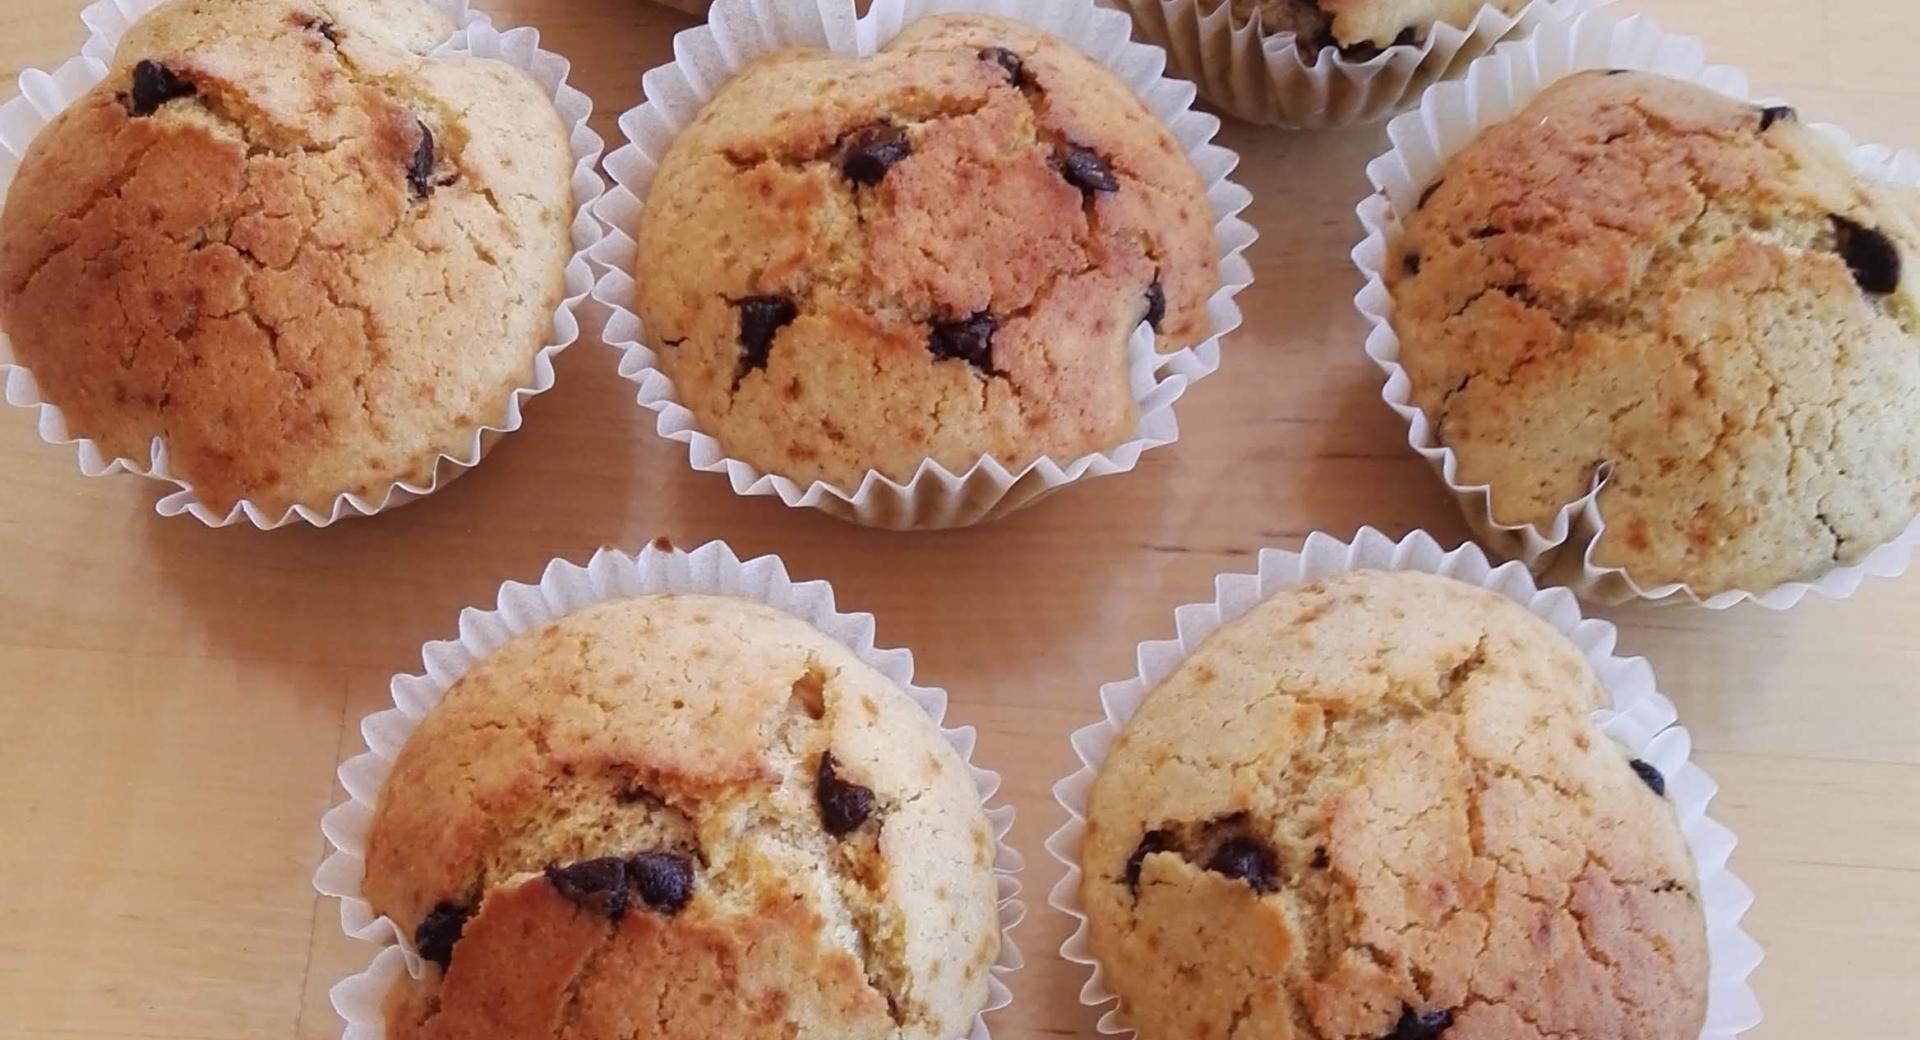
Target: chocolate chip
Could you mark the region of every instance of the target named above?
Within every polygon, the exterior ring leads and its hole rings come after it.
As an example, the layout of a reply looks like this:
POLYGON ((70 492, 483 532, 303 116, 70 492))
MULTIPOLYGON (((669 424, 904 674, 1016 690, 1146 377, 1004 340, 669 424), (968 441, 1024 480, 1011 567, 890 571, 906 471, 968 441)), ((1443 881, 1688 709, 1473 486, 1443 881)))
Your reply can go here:
POLYGON ((315 32, 331 44, 337 46, 339 42, 335 24, 317 15, 293 15, 291 20, 303 30, 315 32))
POLYGON ((425 123, 416 119, 419 132, 419 138, 407 168, 407 179, 415 198, 426 198, 431 194, 433 169, 436 161, 434 139, 431 131, 425 123))
POLYGON ((1890 238, 1877 228, 1871 228, 1836 214, 1831 218, 1835 229, 1837 250, 1846 263, 1859 287, 1865 292, 1880 295, 1890 294, 1897 289, 1901 275, 1901 259, 1898 248, 1890 238))
POLYGON ((1118 190, 1119 184, 1105 161, 1094 150, 1078 145, 1071 145, 1059 162, 1059 170, 1065 179, 1084 193, 1113 192, 1118 190))
POLYGON ((1234 879, 1243 880, 1258 893, 1264 894, 1276 891, 1279 886, 1279 866, 1277 856, 1273 849, 1257 839, 1249 837, 1234 837, 1221 844, 1208 862, 1206 869, 1234 879))
POLYGON ((1403 258, 1402 264, 1404 273, 1409 276, 1417 275, 1420 271, 1422 262, 1419 253, 1409 252, 1403 258))
POLYGON ((1629 73, 1633 70, 1618 68, 1614 68, 1606 71, 1604 75, 1610 77, 1629 73))
POLYGON ((645 852, 637 855, 626 864, 627 875, 647 907, 667 916, 673 916, 685 907, 692 897, 693 885, 693 865, 689 858, 673 852, 645 852))
POLYGON ((994 61, 1006 71, 1010 85, 1017 89, 1024 88, 1028 83, 1023 61, 1018 54, 1006 48, 996 46, 982 49, 979 53, 980 59, 994 61))
POLYGON ((618 857, 601 857, 562 867, 551 863, 545 867, 545 877, 558 893, 576 905, 616 921, 624 914, 628 904, 626 861, 618 857))
POLYGON ((1409 1006, 1403 1006, 1403 1011, 1393 1031, 1380 1040, 1437 1040, 1453 1023, 1453 1015, 1450 1010, 1442 1009, 1427 1011, 1417 1011, 1409 1006))
POLYGON ((1664 796, 1666 789, 1666 781, 1661 772, 1654 766, 1641 759, 1635 758, 1629 763, 1632 769, 1646 785, 1650 789, 1657 795, 1664 796))
POLYGON ((869 187, 879 184, 892 166, 908 158, 912 152, 912 146, 904 130, 887 124, 878 124, 856 132, 850 139, 841 166, 842 174, 853 183, 869 187))
POLYGON ((1159 331, 1166 312, 1166 300, 1162 283, 1156 278, 1148 287, 1145 294, 1147 307, 1143 320, 1155 331, 1159 331))
POLYGON ((139 118, 153 115, 161 105, 176 99, 191 96, 198 92, 195 84, 179 77, 166 65, 150 60, 140 60, 133 69, 131 93, 127 100, 128 113, 139 118))
POLYGON ((1435 181, 1423 190, 1417 201, 1416 210, 1421 209, 1425 206, 1444 183, 1444 178, 1435 181))
POLYGON ((1798 117, 1795 109, 1790 106, 1781 105, 1761 108, 1759 132, 1764 133, 1777 122, 1797 122, 1798 117))
POLYGON ((981 312, 967 318, 954 321, 935 321, 931 324, 927 348, 936 358, 963 360, 984 373, 993 372, 991 356, 992 338, 997 329, 997 320, 991 313, 981 312))
POLYGON ((1314 849, 1309 865, 1313 869, 1326 869, 1330 864, 1330 859, 1328 851, 1324 846, 1318 846, 1314 849))
POLYGON ((1125 866, 1125 881, 1131 893, 1137 898, 1139 892, 1140 880, 1143 864, 1148 855, 1172 851, 1172 835, 1166 830, 1151 830, 1146 833, 1129 857, 1125 866))
POLYGON ((472 912, 469 908, 451 902, 441 901, 420 922, 414 933, 415 948, 421 957, 438 964, 444 969, 450 967, 455 945, 462 935, 465 924, 472 912))
POLYGON ((773 341, 778 330, 794 321, 798 315, 797 307, 792 300, 779 296, 752 296, 735 302, 740 314, 739 341, 741 356, 735 382, 748 371, 766 368, 773 341))
POLYGON ((873 792, 869 788, 839 779, 831 752, 822 753, 817 773, 816 797, 823 825, 827 832, 836 837, 843 837, 860 827, 873 813, 875 800, 873 792))

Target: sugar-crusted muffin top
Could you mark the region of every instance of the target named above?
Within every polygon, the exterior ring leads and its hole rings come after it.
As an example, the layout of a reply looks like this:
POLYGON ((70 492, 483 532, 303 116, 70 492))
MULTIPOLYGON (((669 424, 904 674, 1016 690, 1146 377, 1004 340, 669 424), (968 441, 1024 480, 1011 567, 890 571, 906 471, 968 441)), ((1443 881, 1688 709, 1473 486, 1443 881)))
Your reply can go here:
POLYGON ((761 60, 730 81, 673 144, 649 190, 638 230, 637 309, 680 398, 730 455, 805 484, 815 479, 852 489, 870 469, 905 480, 929 457, 959 473, 988 453, 1015 468, 1043 455, 1065 459, 1111 447, 1130 435, 1137 419, 1126 342, 1144 320, 1166 348, 1193 345, 1208 336, 1207 302, 1219 282, 1213 219, 1199 176, 1172 135, 1118 78, 1064 43, 1018 23, 979 15, 923 18, 870 59, 789 50, 761 60))
POLYGON ((1597 504, 1606 527, 1593 556, 1647 586, 1683 581, 1703 595, 1729 589, 1761 590, 1856 561, 1903 530, 1920 508, 1920 316, 1910 261, 1920 244, 1920 210, 1913 190, 1869 181, 1787 108, 1762 108, 1654 74, 1590 72, 1556 83, 1511 120, 1488 129, 1448 162, 1416 211, 1406 215, 1387 276, 1412 397, 1459 460, 1459 483, 1488 485, 1497 521, 1544 526, 1607 473, 1597 504))
POLYGON ((1285 590, 1218 630, 1147 696, 1105 759, 1090 795, 1081 890, 1093 949, 1130 1022, 1145 1040, 1179 1037, 1197 1040, 1536 1040, 1540 1035, 1694 1040, 1705 1018, 1707 944, 1695 870, 1657 769, 1632 759, 1590 721, 1608 697, 1577 649, 1538 617, 1496 594, 1429 574, 1358 571, 1285 590))
POLYGON ((479 425, 503 419, 510 389, 527 381, 562 291, 573 211, 568 133, 540 84, 503 62, 423 56, 453 29, 434 9, 411 0, 172 0, 139 19, 121 42, 106 78, 35 138, 0 212, 0 326, 74 434, 96 440, 107 454, 145 463, 154 437, 165 439, 171 469, 217 510, 245 497, 275 514, 296 503, 324 507, 338 492, 376 493, 395 480, 425 481, 440 453, 464 453, 479 425))
POLYGON ((508 641, 457 682, 408 739, 383 787, 368 838, 364 895, 445 969, 418 983, 403 980, 390 1001, 389 1036, 442 1040, 628 1036, 643 1021, 644 1035, 672 1038, 816 1036, 953 1040, 982 1007, 999 946, 993 837, 966 764, 907 695, 835 641, 793 617, 748 601, 697 595, 660 595, 601 604, 508 641))
POLYGON ((1262 29, 1271 34, 1293 33, 1299 36, 1302 49, 1312 51, 1328 46, 1365 51, 1422 40, 1434 24, 1468 25, 1481 9, 1491 6, 1509 14, 1517 12, 1532 0, 1201 0, 1205 10, 1228 4, 1237 20, 1248 20, 1258 15, 1262 29))

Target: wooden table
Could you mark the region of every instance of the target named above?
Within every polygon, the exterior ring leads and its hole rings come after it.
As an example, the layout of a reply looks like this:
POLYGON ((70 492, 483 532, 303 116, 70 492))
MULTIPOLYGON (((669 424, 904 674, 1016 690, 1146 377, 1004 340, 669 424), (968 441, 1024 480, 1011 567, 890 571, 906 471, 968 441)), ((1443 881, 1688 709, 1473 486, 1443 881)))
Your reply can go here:
MULTIPOLYGON (((987 529, 889 536, 731 492, 722 478, 689 471, 684 447, 658 439, 606 349, 587 341, 561 358, 559 384, 478 470, 435 498, 374 520, 264 533, 154 516, 155 486, 133 478, 81 479, 71 449, 42 445, 27 412, 0 408, 0 977, 0 1037, 331 1038, 340 1032, 326 990, 373 951, 340 935, 335 901, 316 897, 308 881, 324 850, 317 820, 338 798, 335 763, 360 750, 359 717, 388 703, 387 677, 418 668, 420 643, 452 634, 460 606, 491 602, 502 579, 534 579, 547 560, 667 535, 682 546, 724 538, 743 554, 780 553, 796 576, 830 578, 845 608, 876 612, 881 644, 912 647, 922 680, 951 690, 956 718, 982 728, 980 759, 1005 773, 1032 912, 1017 937, 1028 958, 1015 1005, 993 1022, 999 1037, 1092 1036, 1094 1016, 1075 1001, 1083 972, 1055 955, 1064 924, 1043 902, 1059 871, 1040 845, 1059 820, 1048 788, 1074 764, 1064 736, 1094 716, 1097 685, 1130 674, 1135 643, 1168 635, 1175 605, 1209 598, 1214 573, 1247 568, 1260 545, 1295 546, 1307 532, 1427 528, 1448 542, 1465 536, 1451 505, 1381 402, 1350 299, 1358 281, 1347 260, 1365 163, 1384 141, 1380 126, 1304 136, 1230 126, 1223 141, 1245 156, 1239 178, 1255 192, 1257 286, 1241 297, 1249 322, 1226 346, 1225 374, 1199 384, 1179 406, 1184 437, 1128 475, 1091 482, 987 529)), ((1920 942, 1920 579, 1872 582, 1846 604, 1812 600, 1790 613, 1617 609, 1625 651, 1649 655, 1722 792, 1714 812, 1742 838, 1733 865, 1760 897, 1746 923, 1769 953, 1755 980, 1768 1020, 1750 1037, 1914 1038, 1920 942)), ((1810 118, 1843 120, 1859 138, 1920 147, 1920 7, 1905 0, 1629 0, 1675 28, 1708 36, 1714 59, 1745 66, 1759 90, 1792 97, 1810 118)), ((602 109, 595 122, 606 135, 688 17, 634 0, 493 0, 496 22, 537 25, 602 109)), ((83 41, 79 0, 10 0, 0 7, 0 73, 58 64, 83 41)))

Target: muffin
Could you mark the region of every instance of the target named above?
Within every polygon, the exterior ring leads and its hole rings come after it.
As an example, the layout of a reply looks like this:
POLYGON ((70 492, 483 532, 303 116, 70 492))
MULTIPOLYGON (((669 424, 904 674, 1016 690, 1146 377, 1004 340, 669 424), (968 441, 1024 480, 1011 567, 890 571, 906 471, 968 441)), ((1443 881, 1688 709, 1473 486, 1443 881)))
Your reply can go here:
POLYGON ((730 81, 674 141, 648 191, 637 230, 636 309, 680 400, 730 457, 798 481, 855 489, 870 470, 904 482, 929 458, 958 474, 989 454, 1015 472, 1041 456, 1067 459, 1113 447, 1132 434, 1138 413, 1129 382, 1128 339, 1144 321, 1167 350, 1197 344, 1210 334, 1206 304, 1219 282, 1213 218, 1200 178, 1174 137, 1117 77, 1066 44, 1014 21, 973 15, 923 18, 869 59, 790 49, 761 59, 730 81))
POLYGON ((1698 594, 1765 589, 1855 562, 1904 530, 1920 507, 1920 300, 1906 264, 1920 241, 1920 193, 1863 179, 1840 152, 1782 108, 1761 108, 1654 74, 1591 72, 1556 83, 1510 121, 1488 128, 1449 161, 1400 232, 1386 276, 1412 400, 1458 459, 1457 485, 1487 487, 1496 522, 1544 528, 1599 481, 1598 510, 1604 524, 1590 558, 1646 587, 1682 582, 1698 594))
POLYGON ((602 603, 510 640, 458 681, 406 741, 382 789, 368 836, 363 895, 438 966, 398 984, 387 1002, 389 1038, 769 1038, 829 1036, 945 1040, 964 1035, 987 999, 988 970, 999 952, 993 837, 966 764, 907 695, 828 636, 785 614, 744 600, 697 595, 660 595, 602 603))
POLYGON ((1389 46, 1419 43, 1435 24, 1443 23, 1466 27, 1481 9, 1489 6, 1507 14, 1515 14, 1531 0, 1199 0, 1203 12, 1229 5, 1236 22, 1257 20, 1266 35, 1294 34, 1297 46, 1308 58, 1330 46, 1350 57, 1366 58, 1389 46))
POLYGON ((441 454, 469 455, 480 426, 504 419, 513 389, 528 382, 562 296, 573 212, 569 134, 542 85, 504 62, 424 55, 453 31, 445 17, 414 0, 172 0, 135 22, 120 43, 105 78, 34 138, 0 212, 0 328, 72 433, 144 468, 156 441, 165 443, 169 471, 217 511, 245 498, 274 516, 297 504, 323 509, 342 492, 374 496, 396 482, 429 483, 441 454))
POLYGON ((1704 1021, 1708 980, 1705 922, 1693 864, 1658 771, 1611 742, 1590 718, 1610 700, 1578 650, 1540 619, 1497 594, 1420 572, 1353 571, 1280 592, 1212 635, 1146 697, 1103 763, 1088 798, 1081 895, 1092 950, 1141 1040, 1537 1040, 1542 1036, 1695 1040, 1704 1021))

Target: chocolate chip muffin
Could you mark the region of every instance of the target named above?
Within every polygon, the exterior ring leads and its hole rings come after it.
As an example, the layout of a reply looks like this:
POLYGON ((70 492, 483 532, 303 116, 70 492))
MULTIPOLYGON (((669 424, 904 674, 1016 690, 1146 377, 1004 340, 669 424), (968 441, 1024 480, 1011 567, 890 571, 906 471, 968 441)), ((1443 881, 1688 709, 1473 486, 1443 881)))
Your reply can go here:
POLYGON ((511 390, 527 382, 562 295, 573 213, 569 135, 543 87, 517 68, 488 60, 422 57, 453 31, 442 15, 415 0, 171 0, 140 19, 124 36, 105 79, 36 136, 0 212, 0 326, 74 435, 95 440, 106 455, 145 464, 155 439, 165 442, 171 471, 216 510, 245 497, 275 516, 297 503, 323 509, 343 491, 374 495, 396 481, 427 482, 441 453, 466 454, 479 426, 504 419, 511 390))
POLYGON ((402 980, 389 1002, 388 1036, 395 1040, 835 1037, 953 1040, 983 1006, 999 944, 993 838, 966 765, 909 697, 835 641, 788 615, 744 600, 667 594, 601 604, 510 640, 457 682, 408 739, 381 791, 368 838, 364 896, 438 966, 422 981, 402 980))
POLYGON ((1117 77, 1064 43, 1016 22, 977 15, 920 19, 871 59, 792 50, 763 58, 727 84, 673 144, 649 190, 637 233, 637 310, 680 399, 730 456, 795 480, 855 488, 869 470, 906 481, 927 458, 962 473, 988 453, 1014 470, 1041 456, 1067 459, 1112 447, 1130 436, 1137 418, 1126 343, 1144 321, 1168 348, 1197 344, 1210 334, 1205 305, 1218 284, 1218 260, 1205 188, 1174 137, 1117 77))
POLYGON ((1920 243, 1920 193, 1859 177, 1843 155, 1784 108, 1762 108, 1653 74, 1589 72, 1554 85, 1509 122, 1488 128, 1449 162, 1404 224, 1387 277, 1412 398, 1459 460, 1458 484, 1489 486, 1493 515, 1501 524, 1545 526, 1604 475, 1597 505, 1605 525, 1591 557, 1648 587, 1681 581, 1701 595, 1732 589, 1762 590, 1854 562, 1901 532, 1920 510, 1920 305, 1909 263, 1920 243))
POLYGON ((1611 742, 1589 718, 1610 700, 1577 649, 1536 616, 1494 593, 1426 574, 1360 570, 1281 592, 1214 634, 1146 698, 1105 761, 1090 795, 1081 889, 1093 951, 1142 1040, 1531 1040, 1544 1036, 1695 1040, 1704 1020, 1708 979, 1705 925, 1693 864, 1658 771, 1611 742))
POLYGON ((1465 28, 1482 8, 1493 7, 1509 15, 1517 12, 1531 0, 1199 0, 1203 11, 1229 5, 1237 22, 1257 19, 1267 35, 1294 34, 1300 50, 1310 56, 1327 47, 1336 47, 1351 57, 1366 58, 1391 45, 1420 43, 1435 24, 1444 23, 1465 28))

